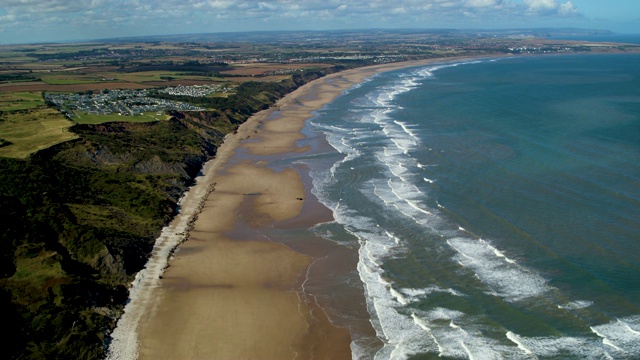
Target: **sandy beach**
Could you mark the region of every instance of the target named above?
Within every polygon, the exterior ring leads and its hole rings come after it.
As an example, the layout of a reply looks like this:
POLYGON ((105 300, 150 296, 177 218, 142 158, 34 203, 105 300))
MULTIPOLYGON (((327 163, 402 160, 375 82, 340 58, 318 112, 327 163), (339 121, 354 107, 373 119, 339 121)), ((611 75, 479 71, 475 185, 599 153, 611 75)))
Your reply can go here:
MULTIPOLYGON (((330 75, 305 85, 283 98, 273 107, 257 114, 226 138, 215 159, 209 162, 203 170, 204 174, 186 196, 181 206, 181 213, 165 230, 159 243, 166 242, 165 250, 156 249, 152 259, 140 276, 128 307, 114 335, 110 358, 175 359, 351 359, 351 337, 348 329, 334 325, 322 309, 322 302, 304 291, 311 264, 327 257, 329 253, 341 254, 336 245, 324 245, 314 240, 301 245, 290 239, 286 241, 267 237, 268 230, 288 220, 288 227, 304 226, 331 219, 329 210, 316 209, 307 214, 305 221, 294 221, 305 217, 302 210, 310 199, 309 184, 305 187, 298 169, 291 168, 275 171, 270 167, 271 162, 283 154, 308 151, 295 145, 304 136, 301 131, 314 111, 320 109, 347 89, 378 72, 444 60, 434 59, 428 61, 388 64, 345 71, 330 75), (167 250, 184 240, 167 267, 167 250)), ((344 263, 355 268, 350 259, 344 263)))

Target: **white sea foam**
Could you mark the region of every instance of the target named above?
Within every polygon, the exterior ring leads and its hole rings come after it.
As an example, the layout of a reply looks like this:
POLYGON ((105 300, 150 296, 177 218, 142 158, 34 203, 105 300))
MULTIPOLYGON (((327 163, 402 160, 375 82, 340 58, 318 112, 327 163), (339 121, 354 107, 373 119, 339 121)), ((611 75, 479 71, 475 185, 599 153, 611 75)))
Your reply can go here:
POLYGON ((485 241, 481 239, 478 240, 478 241, 488 248, 492 250, 497 257, 502 258, 506 261, 512 264, 516 264, 517 263, 513 260, 509 258, 502 252, 485 241))
POLYGON ((376 355, 376 359, 404 359, 414 354, 429 353, 462 358, 492 359, 499 358, 498 354, 513 352, 508 347, 502 348, 492 340, 482 338, 481 332, 464 328, 457 324, 457 320, 465 316, 462 312, 440 308, 423 315, 413 313, 409 316, 402 311, 403 307, 435 292, 443 292, 458 296, 462 295, 452 289, 444 289, 436 286, 420 289, 397 288, 386 280, 380 264, 390 256, 390 250, 399 243, 391 232, 381 229, 369 219, 357 216, 343 208, 340 214, 335 215, 338 222, 346 224, 349 231, 361 240, 360 252, 359 273, 365 285, 370 310, 374 318, 373 323, 379 335, 385 342, 385 346, 376 355), (432 320, 449 320, 454 326, 431 325, 432 320), (434 333, 429 330, 432 326, 436 329, 434 333))
POLYGON ((503 298, 508 301, 518 301, 534 296, 538 296, 551 289, 544 278, 530 270, 520 266, 505 256, 498 256, 495 248, 485 241, 475 239, 458 237, 446 241, 458 254, 453 258, 463 266, 470 269, 489 288, 487 292, 503 298))
POLYGON ((407 316, 398 312, 407 301, 402 294, 395 290, 383 277, 383 272, 377 264, 371 260, 385 255, 376 252, 380 248, 373 243, 377 240, 383 240, 385 236, 380 237, 373 233, 352 229, 350 232, 359 238, 362 244, 359 252, 360 258, 358 265, 358 271, 365 286, 368 306, 373 318, 372 322, 379 337, 383 339, 385 343, 384 347, 376 354, 375 359, 406 359, 412 354, 437 351, 437 343, 431 341, 425 341, 423 337, 423 329, 407 316))
POLYGON ((395 297, 398 302, 403 305, 407 305, 409 302, 405 297, 391 286, 390 287, 390 291, 392 296, 395 297))
POLYGON ((393 203, 399 211, 408 216, 418 223, 424 225, 428 225, 428 220, 432 218, 432 214, 422 202, 424 195, 415 185, 402 181, 388 179, 387 184, 389 189, 396 199, 393 203))
POLYGON ((415 323, 426 332, 427 332, 429 336, 433 339, 438 348, 438 354, 442 354, 444 349, 442 347, 434 336, 431 329, 427 323, 422 319, 418 317, 415 313, 412 313, 412 317, 415 323))
POLYGON ((419 141, 419 139, 412 130, 411 131, 410 125, 407 124, 397 120, 392 121, 396 124, 400 125, 402 129, 403 129, 405 133, 412 137, 415 141, 419 141))
POLYGON ((615 320, 609 323, 595 326, 592 326, 591 329, 596 335, 602 338, 602 343, 616 350, 616 354, 619 353, 627 355, 631 355, 636 358, 640 358, 640 316, 633 316, 615 320))
POLYGON ((386 181, 379 179, 375 179, 368 182, 360 189, 363 194, 375 201, 377 199, 381 201, 387 209, 393 208, 397 210, 399 215, 409 218, 414 222, 426 228, 430 229, 440 223, 440 219, 428 206, 424 204, 425 194, 419 190, 416 186, 399 178, 399 180, 390 179, 386 181))
POLYGON ((445 357, 467 359, 526 359, 535 357, 523 356, 517 347, 505 345, 497 340, 488 338, 482 333, 482 324, 477 324, 476 320, 459 311, 439 307, 428 312, 412 313, 413 320, 432 338, 438 346, 438 357, 445 357))
POLYGON ((425 298, 430 294, 435 293, 448 293, 455 296, 462 296, 464 295, 455 290, 450 288, 442 288, 438 286, 430 286, 430 287, 414 289, 416 288, 403 288, 399 290, 412 302, 425 298))
POLYGON ((402 241, 399 237, 392 233, 386 230, 384 230, 386 234, 389 238, 393 239, 396 244, 396 245, 400 245, 402 242, 402 241))
POLYGON ((556 358, 601 359, 611 359, 618 358, 614 352, 612 357, 613 348, 606 348, 593 338, 583 337, 557 336, 559 337, 527 337, 518 335, 510 331, 505 334, 508 339, 517 345, 523 356, 530 355, 535 357, 556 358))
POLYGON ((452 321, 464 316, 464 313, 454 310, 447 309, 445 308, 439 307, 427 312, 427 315, 430 320, 448 320, 452 321))
POLYGON ((445 289, 435 286, 419 289, 411 289, 403 288, 397 289, 389 284, 388 285, 390 288, 391 293, 396 300, 403 305, 414 303, 426 299, 430 294, 435 293, 446 293, 450 294, 454 296, 463 296, 460 293, 452 289, 445 289))
POLYGON ((426 69, 422 69, 417 72, 417 73, 420 77, 425 78, 434 76, 433 75, 433 74, 430 70, 426 69))
POLYGON ((360 242, 358 272, 365 288, 368 307, 372 317, 372 322, 379 337, 384 340, 385 346, 375 355, 375 359, 406 359, 412 354, 437 352, 438 347, 434 340, 424 340, 424 331, 411 317, 400 312, 409 300, 401 291, 396 290, 392 284, 385 280, 384 273, 380 266, 384 259, 394 256, 394 253, 404 251, 400 245, 401 240, 391 232, 383 229, 366 217, 359 216, 356 212, 334 203, 334 217, 338 223, 343 224, 348 232, 358 238, 360 242))
POLYGON ((392 138, 391 140, 397 147, 397 148, 401 149, 404 154, 408 154, 409 152, 416 144, 414 141, 410 141, 403 139, 392 138))
POLYGON ((351 93, 352 91, 360 88, 367 83, 371 82, 379 76, 379 74, 375 74, 370 77, 364 79, 358 83, 354 84, 348 88, 344 90, 341 91, 341 95, 345 95, 351 93))
POLYGON ((506 332, 506 337, 517 345, 519 349, 520 349, 525 353, 523 354, 529 355, 533 354, 533 353, 520 338, 520 337, 510 331, 506 332))
POLYGON ((385 164, 391 173, 392 174, 403 182, 406 182, 409 174, 408 173, 407 168, 402 165, 402 163, 396 162, 386 162, 378 157, 379 160, 385 164))
POLYGON ((392 120, 388 117, 386 113, 381 113, 374 117, 374 122, 381 127, 384 133, 393 144, 405 154, 410 150, 414 149, 419 144, 419 140, 406 128, 396 121, 392 120))
MULTIPOLYGON (((329 177, 325 177, 324 181, 328 183, 333 179, 335 179, 335 175, 338 168, 344 164, 360 156, 362 154, 354 147, 350 146, 350 141, 355 140, 344 135, 342 135, 348 133, 348 130, 342 129, 338 132, 325 132, 328 141, 330 145, 336 149, 340 153, 345 155, 344 159, 337 162, 330 168, 329 172, 330 176, 329 177)), ((356 140, 358 139, 356 136, 356 140)))
POLYGON ((429 216, 433 215, 433 213, 427 210, 423 209, 425 206, 418 202, 413 200, 407 199, 406 202, 408 204, 414 209, 421 213, 425 215, 429 215, 429 216))
POLYGON ((375 182, 372 182, 370 183, 373 188, 372 193, 379 199, 387 206, 391 205, 392 206, 395 201, 394 197, 385 196, 388 194, 386 194, 382 191, 379 190, 375 182))
POLYGON ((586 308, 594 304, 593 303, 592 301, 583 300, 579 300, 577 301, 569 302, 569 303, 562 305, 558 305, 558 308, 568 310, 576 310, 586 308))

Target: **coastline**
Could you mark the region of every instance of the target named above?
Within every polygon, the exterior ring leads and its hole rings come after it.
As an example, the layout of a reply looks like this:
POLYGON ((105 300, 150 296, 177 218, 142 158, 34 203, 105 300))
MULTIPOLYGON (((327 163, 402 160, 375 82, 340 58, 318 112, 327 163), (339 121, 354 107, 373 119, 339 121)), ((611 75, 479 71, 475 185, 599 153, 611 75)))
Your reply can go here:
POLYGON ((305 152, 306 148, 297 148, 296 142, 305 137, 301 132, 308 118, 347 89, 380 72, 438 62, 457 61, 479 57, 459 57, 386 64, 349 70, 329 75, 304 85, 278 101, 274 107, 256 114, 240 127, 236 134, 228 135, 215 158, 204 165, 203 174, 184 197, 179 214, 163 231, 145 269, 139 273, 131 290, 130 301, 112 336, 113 340, 109 355, 113 359, 158 358, 200 358, 204 356, 220 358, 351 358, 351 339, 347 330, 332 325, 315 299, 310 298, 302 289, 310 268, 316 259, 296 251, 292 247, 265 237, 264 230, 300 215, 308 193, 297 170, 292 168, 277 172, 269 167, 270 161, 290 152, 305 152), (175 256, 170 260, 172 250, 182 242, 175 256), (242 158, 239 153, 247 154, 255 159, 242 158))

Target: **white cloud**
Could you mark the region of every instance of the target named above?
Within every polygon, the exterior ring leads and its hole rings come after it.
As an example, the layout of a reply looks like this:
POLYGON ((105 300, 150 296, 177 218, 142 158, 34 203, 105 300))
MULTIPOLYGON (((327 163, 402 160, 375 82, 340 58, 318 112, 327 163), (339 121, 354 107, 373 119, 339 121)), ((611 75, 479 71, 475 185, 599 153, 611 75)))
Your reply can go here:
POLYGON ((258 4, 258 8, 262 10, 272 11, 278 9, 278 5, 273 4, 266 2, 259 2, 258 4))
POLYGON ((547 11, 553 9, 557 7, 555 0, 524 0, 524 2, 528 7, 530 11, 539 12, 547 11))
POLYGON ((483 8, 496 7, 500 6, 503 2, 502 0, 467 0, 465 4, 466 6, 474 8, 483 8))
POLYGON ((332 0, 71 0, 0 0, 0 15, 5 33, 12 30, 26 34, 38 27, 40 35, 45 28, 49 33, 79 33, 78 29, 107 37, 117 31, 132 35, 176 32, 211 32, 268 29, 315 29, 367 27, 491 27, 523 26, 547 19, 561 19, 581 16, 571 1, 563 0, 332 0))
POLYGON ((565 3, 560 5, 559 12, 562 15, 566 15, 564 16, 578 14, 578 11, 571 2, 567 2, 565 3))
POLYGON ((559 3, 555 0, 524 0, 524 2, 528 8, 528 12, 532 14, 540 15, 540 14, 549 16, 550 15, 554 15, 567 16, 574 15, 578 14, 578 11, 570 1, 563 3, 559 3))
POLYGON ((42 18, 46 17, 45 13, 59 13, 63 16, 91 10, 98 14, 118 14, 125 17, 132 16, 135 11, 144 12, 151 18, 156 15, 172 14, 183 16, 225 15, 241 18, 248 12, 276 19, 283 13, 313 16, 318 14, 338 16, 342 15, 357 16, 368 15, 372 16, 403 15, 407 14, 411 17, 423 17, 439 18, 444 15, 449 16, 461 15, 466 12, 480 11, 484 13, 490 10, 496 11, 495 16, 524 14, 553 15, 551 14, 566 15, 578 12, 571 2, 559 3, 555 0, 524 0, 524 4, 515 0, 351 0, 348 4, 340 0, 271 0, 267 1, 245 0, 172 0, 156 1, 134 0, 3 0, 3 7, 7 13, 30 14, 42 18))
POLYGON ((211 8, 216 9, 226 9, 232 7, 232 6, 234 2, 233 1, 215 0, 212 0, 208 1, 206 5, 207 5, 211 8))
POLYGON ((402 7, 396 7, 398 8, 393 8, 391 11, 392 14, 400 15, 401 14, 407 14, 408 12, 408 10, 406 8, 402 7))

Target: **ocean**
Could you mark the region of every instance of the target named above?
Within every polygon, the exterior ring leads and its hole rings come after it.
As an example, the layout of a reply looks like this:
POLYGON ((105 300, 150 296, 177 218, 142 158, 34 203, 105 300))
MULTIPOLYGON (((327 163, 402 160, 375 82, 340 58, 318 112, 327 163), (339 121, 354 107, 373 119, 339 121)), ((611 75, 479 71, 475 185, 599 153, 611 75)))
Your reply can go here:
MULTIPOLYGON (((350 249, 357 258, 357 269, 339 281, 345 292, 356 290, 364 293, 368 315, 380 341, 352 328, 354 358, 403 359, 640 359, 640 62, 638 54, 589 54, 485 59, 436 64, 381 73, 347 91, 309 120, 305 132, 314 150, 292 160, 309 170, 312 192, 333 214, 335 221, 315 225, 309 232, 350 249)), ((337 323, 348 322, 349 315, 339 301, 341 292, 334 289, 327 297, 336 299, 328 310, 337 323)))

